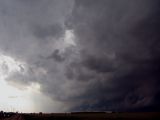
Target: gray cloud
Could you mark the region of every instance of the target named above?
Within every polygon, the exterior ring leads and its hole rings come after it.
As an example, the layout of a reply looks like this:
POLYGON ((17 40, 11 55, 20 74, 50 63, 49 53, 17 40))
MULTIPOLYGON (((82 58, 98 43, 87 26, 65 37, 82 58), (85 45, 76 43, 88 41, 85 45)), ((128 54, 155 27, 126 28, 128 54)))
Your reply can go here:
MULTIPOLYGON (((159 110, 159 106, 158 102, 159 98, 156 97, 159 92, 158 86, 160 85, 158 81, 159 77, 158 73, 159 69, 159 65, 158 61, 160 57, 158 47, 159 49, 159 20, 158 16, 159 12, 158 6, 159 2, 150 0, 144 1, 132 1, 128 2, 127 0, 119 1, 112 1, 108 0, 94 1, 89 0, 85 1, 76 1, 75 6, 73 10, 72 15, 66 23, 69 29, 74 29, 78 40, 78 43, 82 51, 81 54, 83 61, 81 65, 88 69, 89 73, 93 73, 94 77, 90 77, 90 81, 96 81, 92 86, 88 86, 87 92, 81 97, 85 102, 74 109, 75 110, 108 110, 106 109, 115 110, 154 110, 159 110), (96 102, 90 102, 95 100, 96 98, 96 102), (87 98, 84 98, 86 93, 87 98), (92 71, 96 71, 95 73, 92 71)), ((80 76, 85 76, 85 74, 79 72, 80 76)), ((79 69, 79 65, 78 67, 75 69, 79 69)), ((86 77, 88 81, 89 78, 86 77)))
MULTIPOLYGON (((6 0, 2 0, 0 3, 0 37, 1 35, 0 44, 0 54, 7 56, 9 56, 16 61, 11 64, 16 64, 16 68, 13 70, 8 72, 5 80, 10 84, 21 89, 25 89, 33 83, 39 83, 43 90, 41 91, 49 91, 50 87, 59 86, 63 83, 64 78, 63 73, 64 64, 59 64, 55 61, 47 58, 49 56, 57 49, 63 48, 60 43, 63 43, 63 38, 65 33, 65 28, 64 24, 65 18, 71 11, 74 2, 71 0, 67 0, 62 1, 56 0, 40 0, 36 1, 12 0, 14 1, 6 0)), ((7 66, 2 65, 3 72, 7 71, 7 66)), ((55 94, 58 96, 56 92, 54 93, 52 91, 51 97, 55 94)), ((48 108, 53 110, 55 108, 48 108)), ((44 108, 46 111, 47 106, 44 108)), ((44 102, 40 104, 45 104, 44 102)), ((42 108, 44 107, 40 106, 42 110, 42 108)))
POLYGON ((56 0, 25 1, 15 0, 11 2, 4 0, 0 2, 1 9, 0 10, 0 47, 1 53, 5 54, 25 63, 25 66, 20 65, 19 67, 20 71, 12 71, 6 79, 9 83, 17 87, 25 87, 35 82, 40 84, 41 88, 41 92, 56 101, 63 103, 62 109, 64 106, 69 111, 90 110, 94 111, 101 110, 118 110, 122 111, 129 110, 148 110, 152 111, 159 110, 159 87, 160 83, 158 81, 160 77, 158 73, 159 73, 160 48, 159 37, 159 2, 150 0, 136 0, 130 1, 124 0, 120 1, 104 0, 95 1, 91 0, 77 0, 73 1, 69 0, 60 1, 56 0), (69 29, 74 31, 76 46, 66 46, 64 42, 65 31, 69 29))
POLYGON ((61 62, 65 60, 65 58, 61 55, 60 50, 56 49, 48 58, 52 58, 56 61, 61 62))
POLYGON ((52 25, 46 26, 44 28, 40 26, 35 26, 34 29, 36 30, 33 31, 34 35, 40 39, 45 39, 47 37, 54 37, 58 38, 63 34, 63 30, 61 26, 57 24, 52 25))

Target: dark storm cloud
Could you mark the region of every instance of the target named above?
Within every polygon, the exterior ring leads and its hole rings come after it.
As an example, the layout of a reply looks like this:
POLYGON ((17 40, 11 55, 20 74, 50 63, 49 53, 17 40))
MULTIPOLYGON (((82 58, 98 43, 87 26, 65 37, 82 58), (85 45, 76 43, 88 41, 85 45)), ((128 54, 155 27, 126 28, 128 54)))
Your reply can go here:
MULTIPOLYGON (((29 86, 33 83, 39 83, 42 88, 42 93, 47 94, 43 91, 48 91, 53 87, 53 89, 58 89, 54 86, 59 86, 64 82, 64 78, 63 74, 64 64, 56 64, 60 57, 58 53, 54 53, 55 60, 46 58, 49 56, 57 49, 61 49, 65 47, 62 46, 65 32, 65 28, 64 24, 65 18, 71 11, 74 2, 71 0, 60 0, 62 1, 56 0, 33 0, 35 1, 27 0, 28 1, 22 0, 1 0, 0 3, 0 54, 2 54, 2 59, 5 55, 10 57, 6 59, 12 58, 15 61, 12 61, 13 66, 9 65, 8 66, 8 62, 5 58, 6 64, 2 65, 2 70, 7 77, 5 79, 8 83, 14 86, 23 90, 29 86)), ((38 107, 42 109, 42 108, 56 111, 55 108, 44 108, 45 103, 42 103, 39 105, 44 104, 43 106, 38 107)), ((49 96, 53 98, 54 94, 58 95, 60 93, 53 92, 49 96)))
POLYGON ((47 37, 56 37, 56 38, 60 37, 63 33, 63 29, 60 25, 56 24, 52 25, 46 26, 44 26, 44 28, 40 26, 37 26, 33 29, 35 29, 33 33, 34 33, 34 35, 40 39, 45 39, 47 37))
POLYGON ((32 59, 39 54, 42 56, 44 56, 40 54, 50 54, 49 51, 52 51, 50 47, 54 47, 54 43, 59 37, 63 36, 64 29, 64 25, 63 25, 65 18, 65 17, 70 11, 72 4, 73 3, 69 0, 65 2, 61 1, 51 0, 30 1, 26 2, 27 1, 22 1, 16 0, 12 1, 6 0, 8 1, 0 1, 1 7, 1 13, 0 11, 1 20, 0 18, 1 24, 0 22, 1 30, 1 38, 0 42, 2 51, 8 52, 6 53, 9 54, 20 57, 26 59, 32 59), (44 50, 39 50, 39 48, 43 49, 44 50), (34 55, 31 58, 30 55, 34 55), (5 15, 4 13, 5 10, 5 15))
MULTIPOLYGON (((160 53, 159 30, 160 32, 159 4, 158 0, 153 1, 151 0, 134 0, 130 1, 126 0, 99 0, 95 1, 91 0, 75 0, 74 2, 70 0, 45 0, 35 1, 15 0, 11 2, 4 1, 0 1, 1 8, 0 17, 0 32, 1 30, 0 48, 2 53, 12 57, 25 64, 18 63, 19 71, 12 71, 6 79, 9 83, 15 86, 24 88, 31 85, 33 83, 39 83, 41 92, 56 101, 63 103, 60 110, 77 111, 84 111, 89 110, 93 111, 104 110, 117 110, 121 111, 136 110, 149 110, 151 111, 160 110, 159 97, 160 92, 159 85, 160 53), (67 44, 66 35, 68 29, 73 31, 75 45, 72 46, 67 44)), ((53 110, 50 108, 46 108, 44 109, 53 110)))
MULTIPOLYGON (((159 110, 160 106, 156 97, 159 92, 159 85, 160 87, 159 78, 159 72, 160 66, 159 62, 160 57, 159 52, 160 54, 159 47, 160 49, 159 40, 159 33, 160 29, 159 24, 159 2, 150 0, 144 1, 129 1, 125 0, 119 1, 104 0, 96 1, 87 0, 87 1, 81 0, 83 1, 76 1, 75 6, 73 10, 72 15, 66 24, 70 29, 74 29, 78 40, 78 43, 81 47, 82 53, 81 55, 83 60, 80 64, 93 74, 92 77, 87 80, 96 81, 92 86, 88 86, 87 92, 81 97, 85 101, 73 110, 76 110, 121 110, 144 110, 144 109, 152 111, 159 110), (87 52, 88 57, 89 58, 85 57, 87 52), (89 97, 85 98, 85 94, 89 97), (91 102, 95 100, 97 102, 91 102), (92 71, 96 71, 95 73, 92 71), (146 109, 151 108, 153 109, 146 109)), ((85 73, 77 73, 81 76, 85 76, 85 73)), ((76 69, 81 69, 77 67, 76 69)))
POLYGON ((65 60, 64 55, 63 57, 58 49, 57 49, 47 58, 51 59, 52 57, 55 61, 60 62, 61 62, 65 60))
POLYGON ((112 72, 114 69, 114 65, 113 67, 114 61, 109 60, 102 57, 103 58, 97 58, 93 56, 87 56, 86 60, 83 61, 85 67, 86 66, 88 68, 97 72, 102 72, 103 73, 108 72, 112 72))

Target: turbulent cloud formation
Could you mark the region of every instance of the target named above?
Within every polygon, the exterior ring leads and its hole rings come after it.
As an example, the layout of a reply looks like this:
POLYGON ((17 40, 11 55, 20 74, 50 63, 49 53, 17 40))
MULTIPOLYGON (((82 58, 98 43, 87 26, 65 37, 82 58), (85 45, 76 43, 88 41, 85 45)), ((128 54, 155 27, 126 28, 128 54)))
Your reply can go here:
MULTIPOLYGON (((86 76, 88 81, 95 81, 95 83, 89 85, 86 93, 85 93, 88 98, 85 99, 90 101, 88 104, 85 100, 84 106, 79 105, 79 109, 84 110, 84 109, 95 110, 104 110, 108 109, 113 110, 155 110, 159 109, 158 97, 157 96, 159 93, 159 69, 160 67, 158 62, 160 58, 159 54, 160 50, 159 37, 159 19, 158 15, 160 11, 158 7, 159 3, 158 1, 154 1, 149 0, 143 1, 129 1, 125 0, 119 1, 104 0, 96 1, 86 0, 88 1, 83 0, 81 1, 76 1, 74 9, 72 15, 66 24, 68 27, 74 29, 77 37, 79 46, 81 47, 83 59, 81 65, 91 73, 92 73, 91 77, 86 76), (97 101, 94 103, 92 103, 93 100, 97 101)), ((86 74, 78 72, 80 77, 86 74)))
MULTIPOLYGON (((18 71, 9 71, 8 65, 4 63, 2 67, 7 74, 6 81, 11 84, 17 87, 25 87, 37 82, 40 86, 40 91, 54 100, 62 103, 61 110, 64 111, 103 111, 107 110, 124 111, 136 111, 141 110, 152 111, 156 111, 160 110, 159 100, 160 88, 159 77, 160 67, 159 61, 160 59, 160 44, 159 40, 160 22, 159 13, 160 13, 158 0, 153 1, 151 0, 134 0, 130 1, 126 0, 74 0, 76 1, 68 0, 37 0, 33 1, 17 0, 2 0, 0 3, 0 46, 1 54, 11 57, 20 62, 18 63, 19 69, 18 71)), ((42 103, 44 108, 45 103, 42 103)))

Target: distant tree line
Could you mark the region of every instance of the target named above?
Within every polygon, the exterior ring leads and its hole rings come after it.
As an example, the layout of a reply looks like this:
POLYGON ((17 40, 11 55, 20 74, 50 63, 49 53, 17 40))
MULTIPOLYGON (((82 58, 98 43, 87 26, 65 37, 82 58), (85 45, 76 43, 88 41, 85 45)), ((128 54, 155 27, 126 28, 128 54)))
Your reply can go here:
POLYGON ((17 113, 12 112, 8 112, 0 111, 0 119, 3 118, 8 118, 16 114, 17 113))

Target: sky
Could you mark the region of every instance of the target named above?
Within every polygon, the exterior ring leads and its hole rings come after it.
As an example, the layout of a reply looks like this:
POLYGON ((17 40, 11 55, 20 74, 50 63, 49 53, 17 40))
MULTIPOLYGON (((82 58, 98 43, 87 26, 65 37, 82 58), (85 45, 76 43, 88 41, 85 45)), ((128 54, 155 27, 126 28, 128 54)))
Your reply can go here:
POLYGON ((0 110, 8 111, 31 112, 60 112, 83 111, 160 111, 160 62, 160 21, 160 17, 159 0, 100 0, 0 0, 0 110))

